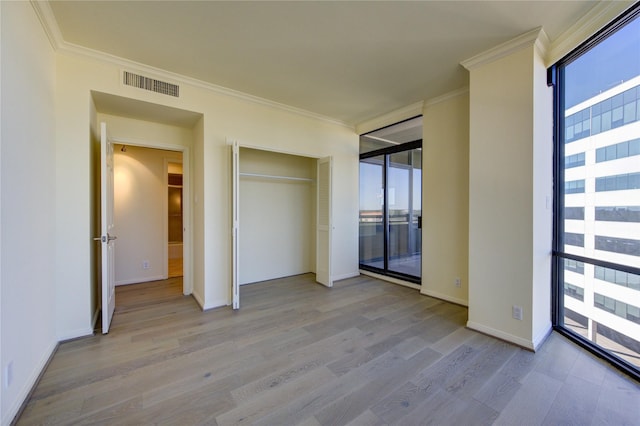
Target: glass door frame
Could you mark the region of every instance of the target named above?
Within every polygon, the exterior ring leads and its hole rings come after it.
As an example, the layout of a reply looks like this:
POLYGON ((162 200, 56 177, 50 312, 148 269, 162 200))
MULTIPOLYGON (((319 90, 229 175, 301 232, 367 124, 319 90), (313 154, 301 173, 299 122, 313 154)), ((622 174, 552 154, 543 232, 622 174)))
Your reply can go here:
MULTIPOLYGON (((384 160, 382 172, 383 185, 383 207, 382 211, 383 229, 383 269, 361 263, 359 263, 359 268, 363 270, 399 279, 420 285, 421 283, 421 276, 415 276, 395 271, 389 270, 389 238, 390 232, 389 209, 389 193, 388 189, 389 173, 389 157, 393 154, 411 151, 417 149, 422 149, 422 139, 414 141, 399 144, 360 154, 359 161, 382 156, 384 160)), ((410 181, 411 191, 409 197, 413 197, 413 177, 411 173, 410 181)), ((422 229, 420 216, 418 220, 418 229, 422 229)), ((421 249, 419 254, 423 255, 421 249)), ((408 214, 412 216, 413 212, 408 214)), ((422 196, 420 198, 422 204, 422 196)), ((411 226, 410 222, 407 226, 411 226)), ((420 207, 422 212, 422 205, 420 207)))

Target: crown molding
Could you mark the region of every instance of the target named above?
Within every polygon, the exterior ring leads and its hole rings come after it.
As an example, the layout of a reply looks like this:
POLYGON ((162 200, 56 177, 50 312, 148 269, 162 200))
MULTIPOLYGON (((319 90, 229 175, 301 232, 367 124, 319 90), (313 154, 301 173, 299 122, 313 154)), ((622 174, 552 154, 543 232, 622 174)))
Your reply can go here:
POLYGON ((425 108, 441 103, 453 98, 460 96, 469 92, 469 86, 464 86, 464 87, 457 89, 436 97, 426 100, 424 104, 425 108))
POLYGON ((461 62, 461 65, 469 71, 479 66, 489 63, 518 51, 524 48, 535 45, 543 55, 546 50, 546 46, 549 45, 548 38, 541 26, 503 43, 461 62))
POLYGON ((355 132, 359 135, 379 129, 423 114, 424 101, 420 101, 413 104, 392 111, 377 117, 365 121, 355 126, 355 132))
POLYGON ((545 28, 541 28, 538 37, 534 43, 534 47, 539 54, 542 59, 546 58, 550 48, 551 42, 549 38, 544 29, 545 28))
POLYGON ((576 22, 555 39, 552 44, 548 55, 546 64, 549 66, 561 59, 566 55, 633 5, 636 1, 622 0, 616 1, 600 1, 576 22))
POLYGON ((344 127, 350 130, 354 130, 354 126, 346 122, 299 108, 249 94, 162 69, 75 44, 64 41, 56 20, 48 1, 30 0, 32 5, 53 48, 58 53, 84 58, 88 58, 142 73, 150 73, 161 78, 164 78, 223 95, 276 109, 301 116, 344 127))
POLYGON ((30 0, 30 2, 46 34, 53 49, 57 51, 63 42, 63 39, 56 20, 48 1, 30 0))
POLYGON ((142 74, 151 74, 161 79, 166 79, 174 81, 181 84, 185 84, 219 94, 270 107, 305 117, 314 119, 347 128, 353 130, 354 126, 342 121, 309 111, 291 106, 281 103, 217 85, 194 78, 123 58, 103 52, 65 42, 58 49, 59 53, 86 58, 118 66, 122 68, 142 74))

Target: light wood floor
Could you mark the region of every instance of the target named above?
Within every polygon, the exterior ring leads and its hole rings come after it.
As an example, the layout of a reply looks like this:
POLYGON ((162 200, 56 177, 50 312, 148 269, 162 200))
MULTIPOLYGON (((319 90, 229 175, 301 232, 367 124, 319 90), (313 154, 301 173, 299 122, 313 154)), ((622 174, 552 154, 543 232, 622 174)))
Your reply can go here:
POLYGON ((171 278, 179 277, 183 276, 183 258, 182 257, 178 258, 168 258, 168 277, 171 278))
POLYGON ((332 290, 315 284, 313 275, 304 275, 241 287, 241 311, 222 308, 202 313, 192 298, 181 294, 181 280, 169 280, 163 288, 151 284, 117 287, 117 309, 110 333, 61 344, 17 424, 147 424, 370 425, 392 425, 573 424, 638 424, 640 420, 640 386, 554 332, 537 354, 466 329, 467 309, 427 297, 412 290, 363 276, 336 283, 332 290))

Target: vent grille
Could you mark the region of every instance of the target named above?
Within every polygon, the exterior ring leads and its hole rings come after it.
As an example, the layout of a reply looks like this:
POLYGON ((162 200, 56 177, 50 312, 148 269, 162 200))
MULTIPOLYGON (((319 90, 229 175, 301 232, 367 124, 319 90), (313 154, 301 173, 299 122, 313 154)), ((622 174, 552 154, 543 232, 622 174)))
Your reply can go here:
POLYGON ((123 72, 123 83, 126 85, 139 88, 150 91, 175 97, 179 97, 179 87, 178 85, 158 80, 143 76, 126 71, 123 72))

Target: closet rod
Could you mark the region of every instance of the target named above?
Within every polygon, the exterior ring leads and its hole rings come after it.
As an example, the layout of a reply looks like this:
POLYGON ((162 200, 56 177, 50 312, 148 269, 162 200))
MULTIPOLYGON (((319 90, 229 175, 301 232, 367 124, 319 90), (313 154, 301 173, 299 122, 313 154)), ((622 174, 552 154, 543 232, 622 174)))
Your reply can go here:
POLYGON ((239 173, 240 176, 253 177, 265 178, 269 179, 290 180, 300 181, 313 182, 313 178, 306 178, 296 177, 284 176, 270 175, 251 173, 239 173))

